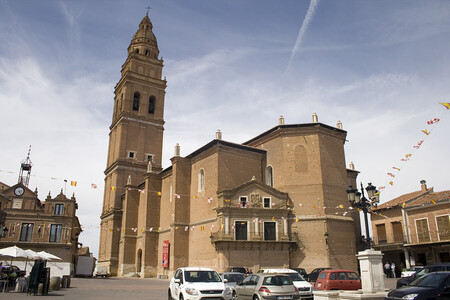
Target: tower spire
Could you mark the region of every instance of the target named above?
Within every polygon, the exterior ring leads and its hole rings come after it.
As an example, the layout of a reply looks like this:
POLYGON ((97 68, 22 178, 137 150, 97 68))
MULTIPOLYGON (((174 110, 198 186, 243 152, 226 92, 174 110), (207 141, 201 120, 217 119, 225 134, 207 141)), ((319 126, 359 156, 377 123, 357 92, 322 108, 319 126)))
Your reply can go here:
POLYGON ((21 162, 21 166, 19 176, 18 183, 21 183, 27 187, 28 187, 29 181, 31 174, 32 163, 30 159, 31 147, 31 145, 30 144, 28 154, 26 159, 21 162))
POLYGON ((152 33, 153 26, 148 15, 149 9, 147 6, 147 12, 145 17, 140 21, 139 27, 137 31, 134 35, 129 45, 128 50, 129 55, 135 53, 157 59, 159 55, 159 51, 156 38, 153 32, 152 33))

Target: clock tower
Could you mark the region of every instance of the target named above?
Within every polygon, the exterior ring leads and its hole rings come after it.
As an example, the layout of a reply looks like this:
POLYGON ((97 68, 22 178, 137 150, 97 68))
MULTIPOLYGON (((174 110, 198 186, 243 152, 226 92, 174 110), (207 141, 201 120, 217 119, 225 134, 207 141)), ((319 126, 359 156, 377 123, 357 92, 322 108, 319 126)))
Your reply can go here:
POLYGON ((162 153, 164 122, 164 103, 166 80, 162 79, 163 59, 159 57, 159 51, 156 38, 152 31, 153 26, 147 14, 139 24, 139 28, 134 35, 128 48, 128 56, 122 67, 120 80, 115 87, 114 95, 114 106, 112 122, 110 127, 107 166, 105 172, 105 187, 102 214, 98 265, 104 269, 111 275, 117 275, 119 242, 122 218, 122 201, 121 196, 125 191, 124 186, 131 183, 137 185, 144 181, 144 176, 147 171, 147 167, 150 161, 154 171, 162 171, 162 153))

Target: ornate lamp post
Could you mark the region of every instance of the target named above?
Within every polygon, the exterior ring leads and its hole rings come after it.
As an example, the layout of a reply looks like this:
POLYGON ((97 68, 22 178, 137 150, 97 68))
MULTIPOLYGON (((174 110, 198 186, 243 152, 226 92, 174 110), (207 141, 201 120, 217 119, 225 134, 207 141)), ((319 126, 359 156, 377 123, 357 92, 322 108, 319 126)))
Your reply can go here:
POLYGON ((368 210, 374 206, 376 207, 379 202, 379 193, 376 189, 370 182, 366 188, 369 199, 365 198, 363 186, 361 182, 361 192, 351 186, 349 188, 346 192, 347 192, 348 199, 353 208, 357 208, 362 210, 364 214, 366 237, 367 242, 366 245, 366 250, 371 248, 370 238, 369 233, 368 220, 367 213, 368 215, 368 210))

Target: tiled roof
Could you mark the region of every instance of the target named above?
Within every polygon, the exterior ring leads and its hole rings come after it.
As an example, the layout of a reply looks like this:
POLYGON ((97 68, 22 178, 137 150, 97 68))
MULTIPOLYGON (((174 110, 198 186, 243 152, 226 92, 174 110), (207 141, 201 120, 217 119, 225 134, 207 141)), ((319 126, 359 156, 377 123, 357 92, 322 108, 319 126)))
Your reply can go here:
POLYGON ((421 196, 423 196, 432 191, 432 188, 430 188, 425 191, 421 190, 402 195, 389 201, 379 205, 375 208, 372 210, 378 210, 395 207, 400 206, 404 203, 406 203, 421 196))
POLYGON ((419 205, 428 204, 435 204, 442 201, 449 200, 450 198, 450 191, 444 191, 440 192, 432 193, 419 197, 417 200, 415 200, 410 203, 406 204, 406 207, 411 207, 419 205))

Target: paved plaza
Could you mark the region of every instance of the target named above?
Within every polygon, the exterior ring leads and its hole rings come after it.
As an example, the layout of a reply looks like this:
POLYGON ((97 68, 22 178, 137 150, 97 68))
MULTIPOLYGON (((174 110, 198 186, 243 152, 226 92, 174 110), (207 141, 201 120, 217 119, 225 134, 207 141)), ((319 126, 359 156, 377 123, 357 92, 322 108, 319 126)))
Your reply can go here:
MULTIPOLYGON (((50 291, 47 296, 36 295, 39 299, 61 297, 65 299, 83 300, 86 299, 128 299, 132 300, 141 299, 147 299, 156 300, 167 299, 168 280, 152 279, 128 278, 72 278, 70 288, 63 288, 57 291, 50 291)), ((0 293, 0 299, 9 299, 13 300, 26 299, 30 300, 31 296, 24 293, 8 292, 10 293, 0 293)))
MULTIPOLYGON (((98 278, 72 278, 70 288, 63 288, 57 291, 50 291, 47 296, 36 295, 39 299, 61 297, 65 299, 83 300, 86 299, 127 299, 134 300, 141 299, 160 300, 167 299, 167 293, 169 282, 168 280, 154 279, 126 278, 108 278, 104 279, 98 278)), ((26 299, 30 300, 31 296, 24 293, 10 292, 8 293, 0 293, 0 299, 8 299, 15 300, 26 299)), ((385 279, 386 288, 391 289, 395 288, 396 279, 385 279)))

